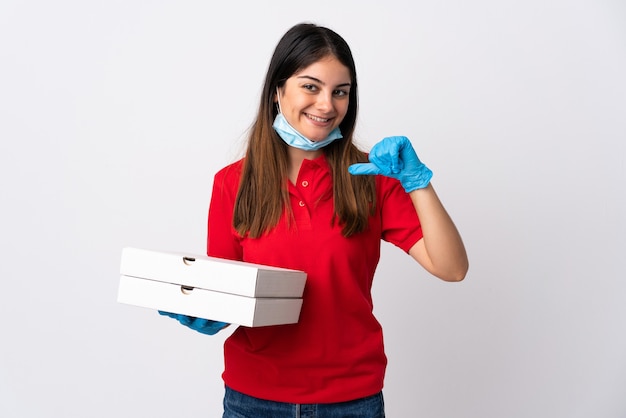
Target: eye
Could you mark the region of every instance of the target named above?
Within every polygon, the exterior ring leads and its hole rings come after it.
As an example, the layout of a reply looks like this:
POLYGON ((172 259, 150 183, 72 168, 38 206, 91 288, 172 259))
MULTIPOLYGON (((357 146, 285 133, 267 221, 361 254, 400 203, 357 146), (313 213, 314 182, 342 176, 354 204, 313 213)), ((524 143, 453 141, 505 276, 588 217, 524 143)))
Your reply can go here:
POLYGON ((316 86, 312 84, 306 84, 302 85, 303 88, 312 92, 317 91, 317 86, 316 86))
POLYGON ((334 96, 342 97, 347 96, 349 95, 349 91, 344 90, 340 89, 336 89, 338 90, 334 90, 333 93, 334 96))

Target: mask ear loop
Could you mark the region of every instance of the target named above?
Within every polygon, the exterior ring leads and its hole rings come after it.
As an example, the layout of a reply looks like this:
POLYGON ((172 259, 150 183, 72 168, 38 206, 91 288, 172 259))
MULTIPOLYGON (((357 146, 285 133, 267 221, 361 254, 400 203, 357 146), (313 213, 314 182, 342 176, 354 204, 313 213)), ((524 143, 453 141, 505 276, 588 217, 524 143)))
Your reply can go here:
POLYGON ((279 88, 277 85, 276 90, 277 98, 278 112, 281 113, 282 113, 282 110, 280 102, 280 97, 279 88))

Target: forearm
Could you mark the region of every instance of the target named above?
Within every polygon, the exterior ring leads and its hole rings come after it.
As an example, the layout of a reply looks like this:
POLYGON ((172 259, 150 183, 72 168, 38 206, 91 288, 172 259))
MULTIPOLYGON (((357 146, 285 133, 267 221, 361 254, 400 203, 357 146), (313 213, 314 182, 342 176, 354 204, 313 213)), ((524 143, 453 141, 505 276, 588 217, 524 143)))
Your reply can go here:
POLYGON ((409 193, 414 206, 420 218, 423 234, 423 238, 408 252, 432 274, 445 281, 462 281, 468 271, 468 260, 465 248, 458 230, 439 199, 432 185, 430 183, 427 187, 415 190, 409 193))
POLYGON ((432 274, 446 281, 459 281, 463 279, 468 269, 468 262, 466 252, 460 236, 455 226, 436 194, 430 182, 433 172, 420 161, 407 137, 401 136, 393 136, 385 138, 374 146, 369 154, 369 163, 359 163, 349 166, 349 172, 354 175, 383 175, 399 180, 403 188, 410 196, 421 223, 424 238, 420 240, 408 251, 410 255, 432 274))

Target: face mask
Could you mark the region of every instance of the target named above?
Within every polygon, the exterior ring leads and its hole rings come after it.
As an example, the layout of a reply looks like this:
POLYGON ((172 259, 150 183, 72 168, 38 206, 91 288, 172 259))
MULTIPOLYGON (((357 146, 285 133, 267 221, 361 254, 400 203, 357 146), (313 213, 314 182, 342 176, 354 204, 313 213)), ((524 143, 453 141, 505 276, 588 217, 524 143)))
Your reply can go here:
POLYGON ((325 139, 320 141, 312 141, 304 136, 289 124, 280 110, 280 99, 278 95, 279 112, 274 121, 273 126, 274 129, 286 144, 307 151, 312 151, 320 149, 337 139, 342 138, 342 135, 339 128, 337 127, 331 131, 325 139))

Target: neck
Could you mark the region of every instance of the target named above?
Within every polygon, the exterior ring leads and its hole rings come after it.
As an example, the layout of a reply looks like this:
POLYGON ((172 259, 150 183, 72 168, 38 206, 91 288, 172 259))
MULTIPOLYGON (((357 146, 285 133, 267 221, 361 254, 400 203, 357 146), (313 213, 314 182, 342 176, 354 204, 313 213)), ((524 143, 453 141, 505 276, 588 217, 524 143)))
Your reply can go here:
POLYGON ((321 156, 323 152, 322 150, 308 151, 302 150, 294 147, 288 146, 288 161, 289 179, 292 183, 296 183, 299 171, 301 166, 304 159, 312 160, 321 156))

